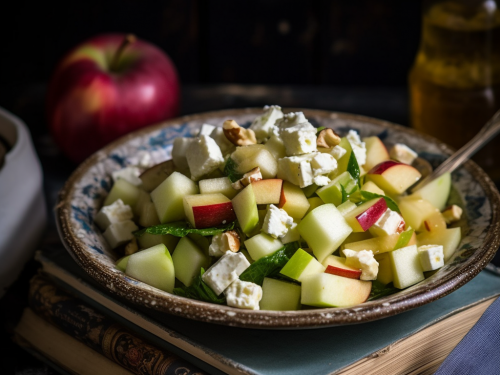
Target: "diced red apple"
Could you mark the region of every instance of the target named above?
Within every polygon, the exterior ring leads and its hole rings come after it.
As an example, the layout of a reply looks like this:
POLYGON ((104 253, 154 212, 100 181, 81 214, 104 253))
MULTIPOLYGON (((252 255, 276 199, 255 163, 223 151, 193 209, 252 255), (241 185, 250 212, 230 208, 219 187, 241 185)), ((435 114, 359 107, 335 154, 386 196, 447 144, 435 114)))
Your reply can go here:
POLYGON ((366 162, 364 166, 365 170, 369 170, 378 164, 385 161, 389 160, 390 156, 388 151, 384 144, 380 139, 380 138, 376 136, 369 137, 363 138, 366 146, 366 162))
POLYGON ((419 171, 410 165, 390 160, 378 164, 369 171, 366 176, 367 181, 372 181, 388 194, 398 195, 403 193, 411 186, 421 178, 421 175, 419 171))
POLYGON ((254 192, 257 204, 273 204, 278 205, 280 201, 283 182, 283 180, 279 179, 263 179, 258 181, 252 182, 254 192))
POLYGON ((214 194, 203 194, 189 195, 184 197, 184 208, 187 219, 194 228, 208 228, 230 223, 236 220, 236 216, 233 207, 232 202, 227 197, 220 193, 216 193, 214 194))
POLYGON ((302 219, 308 210, 310 206, 310 204, 305 195, 303 191, 297 186, 287 181, 284 181, 282 187, 279 205, 278 207, 284 209, 289 215, 295 219, 302 219))
POLYGON ((325 272, 328 273, 344 277, 355 279, 359 279, 361 275, 362 271, 360 269, 356 269, 352 267, 345 265, 345 258, 332 255, 329 255, 322 263, 326 268, 325 272))
POLYGON ((387 208, 386 202, 384 198, 377 198, 368 201, 362 204, 346 214, 344 217, 348 224, 350 225, 354 232, 363 232, 367 230, 386 212, 387 208))

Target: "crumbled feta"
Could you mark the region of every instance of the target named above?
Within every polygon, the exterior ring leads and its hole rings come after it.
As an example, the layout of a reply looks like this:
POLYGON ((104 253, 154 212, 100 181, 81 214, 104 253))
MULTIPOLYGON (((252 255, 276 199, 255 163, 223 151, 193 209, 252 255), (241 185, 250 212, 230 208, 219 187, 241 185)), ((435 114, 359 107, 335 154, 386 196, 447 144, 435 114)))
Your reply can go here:
POLYGON ((389 209, 387 209, 385 213, 376 221, 370 229, 370 233, 371 233, 377 236, 386 236, 394 234, 400 232, 404 229, 405 222, 402 216, 398 213, 389 209))
POLYGON ((343 147, 336 145, 338 146, 333 147, 331 151, 329 152, 336 160, 340 160, 346 153, 347 152, 343 147))
POLYGON ((275 125, 280 133, 285 129, 288 128, 304 123, 308 123, 308 122, 303 112, 290 112, 292 113, 285 114, 280 120, 276 121, 275 125))
POLYGON ((235 145, 232 144, 227 138, 224 133, 223 128, 219 127, 217 127, 211 132, 210 137, 214 139, 217 144, 220 148, 223 155, 226 155, 233 152, 235 149, 235 145))
POLYGON ((140 186, 142 184, 142 180, 138 177, 141 173, 141 172, 138 167, 130 166, 121 169, 117 171, 112 172, 112 177, 115 182, 120 179, 126 180, 128 182, 136 186, 140 186))
POLYGON ((350 130, 347 136, 346 137, 349 142, 351 146, 359 166, 365 165, 366 161, 366 146, 365 142, 362 142, 358 134, 355 130, 350 130))
POLYGON ((391 158, 397 161, 407 164, 411 165, 413 162, 418 156, 418 154, 413 150, 404 144, 398 143, 397 142, 390 150, 389 154, 391 158))
POLYGON ((134 222, 130 220, 126 220, 124 221, 116 222, 108 226, 108 227, 103 234, 108 243, 113 249, 126 243, 130 241, 135 237, 131 233, 139 229, 134 222))
POLYGON ((278 159, 278 172, 277 177, 288 181, 303 188, 312 184, 314 176, 310 162, 312 158, 317 154, 315 153, 311 153, 303 155, 288 157, 278 159))
POLYGON ((133 213, 131 208, 129 205, 125 205, 121 199, 117 199, 113 204, 106 206, 102 207, 95 217, 94 221, 103 231, 107 228, 112 224, 133 219, 133 213))
POLYGON ((418 247, 418 252, 420 261, 423 271, 431 271, 440 268, 444 265, 444 255, 443 246, 439 245, 426 245, 418 247))
POLYGON ((198 136, 200 136, 205 135, 210 136, 212 132, 216 127, 216 126, 209 124, 205 124, 207 123, 203 124, 202 125, 198 134, 198 136))
POLYGON ((152 159, 150 153, 146 151, 138 151, 137 154, 131 157, 127 158, 127 162, 130 166, 134 166, 143 169, 149 168, 150 167, 152 163, 152 159))
POLYGON ((311 160, 311 168, 312 166, 314 176, 317 176, 331 173, 337 169, 337 162, 335 158, 331 155, 327 153, 317 153, 311 160))
POLYGON ((174 139, 173 143, 172 154, 172 159, 175 165, 179 170, 184 171, 188 171, 189 169, 186 156, 187 150, 189 146, 194 140, 194 138, 180 137, 174 139))
POLYGON ((238 279, 241 274, 250 266, 250 264, 244 255, 239 252, 235 253, 231 252, 227 252, 217 261, 203 274, 202 279, 218 296, 233 282, 238 279))
POLYGON ((191 178, 195 181, 207 174, 212 172, 224 163, 224 159, 220 148, 215 141, 215 140, 208 136, 204 135, 195 139, 187 148, 186 156, 191 174, 191 178))
POLYGON ((213 236, 212 241, 209 247, 209 256, 220 257, 228 251, 237 252, 240 247, 240 240, 237 232, 233 231, 226 231, 228 232, 221 233, 213 236))
POLYGON ((280 134, 285 146, 287 156, 294 156, 314 152, 317 150, 316 139, 316 128, 308 123, 303 123, 287 128, 283 129, 280 134))
POLYGON ((356 251, 348 249, 344 249, 343 252, 346 257, 346 266, 348 266, 359 269, 362 271, 360 278, 362 280, 375 280, 377 277, 379 265, 375 259, 372 250, 366 250, 356 251))
POLYGON ((294 222, 292 224, 285 235, 281 238, 281 242, 284 244, 292 242, 299 241, 300 239, 300 233, 298 229, 298 224, 294 222))
POLYGON ((272 133, 275 122, 283 117, 283 113, 281 107, 273 105, 274 106, 265 106, 264 109, 266 111, 263 115, 256 117, 249 128, 254 131, 257 138, 259 142, 269 137, 272 133))
POLYGON ((275 205, 271 204, 265 216, 262 228, 262 231, 266 233, 275 238, 280 238, 284 237, 293 224, 293 218, 289 216, 285 210, 277 208, 275 205))
POLYGON ((262 287, 256 284, 251 282, 243 281, 236 279, 224 292, 228 306, 236 307, 242 309, 259 310, 259 303, 262 297, 262 287))
POLYGON ((319 176, 315 176, 313 180, 313 183, 318 186, 324 186, 328 185, 331 181, 331 180, 328 176, 320 175, 319 176))

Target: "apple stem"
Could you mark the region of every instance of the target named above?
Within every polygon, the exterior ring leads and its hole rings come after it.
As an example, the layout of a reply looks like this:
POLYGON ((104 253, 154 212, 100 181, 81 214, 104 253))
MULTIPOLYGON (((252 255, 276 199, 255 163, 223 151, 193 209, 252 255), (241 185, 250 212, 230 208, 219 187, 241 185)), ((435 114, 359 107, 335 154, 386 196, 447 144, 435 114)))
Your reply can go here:
POLYGON ((110 70, 113 71, 117 71, 119 66, 119 61, 121 56, 123 52, 126 48, 129 45, 135 42, 137 39, 134 34, 130 34, 126 35, 121 43, 117 49, 112 59, 110 66, 110 70))

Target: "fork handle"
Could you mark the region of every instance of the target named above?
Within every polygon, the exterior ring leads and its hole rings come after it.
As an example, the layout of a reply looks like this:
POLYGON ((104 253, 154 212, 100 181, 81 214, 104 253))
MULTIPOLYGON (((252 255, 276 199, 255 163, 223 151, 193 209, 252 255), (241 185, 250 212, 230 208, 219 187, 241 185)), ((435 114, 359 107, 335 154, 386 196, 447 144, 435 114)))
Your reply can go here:
POLYGON ((442 175, 447 172, 452 172, 455 170, 471 157, 480 149, 492 139, 500 132, 500 109, 494 115, 471 140, 447 159, 428 176, 414 186, 411 190, 411 193, 421 188, 442 175))

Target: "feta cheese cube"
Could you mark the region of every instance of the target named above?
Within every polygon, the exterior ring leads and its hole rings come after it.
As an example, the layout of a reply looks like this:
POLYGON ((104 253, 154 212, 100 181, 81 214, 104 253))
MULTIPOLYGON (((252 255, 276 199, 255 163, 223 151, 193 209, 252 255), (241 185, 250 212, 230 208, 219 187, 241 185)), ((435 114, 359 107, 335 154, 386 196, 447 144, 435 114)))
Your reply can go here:
POLYGON ((292 113, 285 114, 280 120, 276 121, 275 125, 280 133, 285 129, 291 127, 304 123, 309 123, 306 118, 303 112, 290 112, 292 113))
POLYGON ((420 261, 423 271, 431 271, 443 267, 444 263, 444 255, 443 246, 439 245, 426 245, 418 247, 418 252, 420 261))
POLYGON ((337 169, 337 162, 335 158, 331 154, 325 153, 317 153, 311 160, 311 168, 312 166, 314 176, 317 176, 331 173, 337 169))
POLYGON ((385 213, 381 216, 369 230, 373 235, 380 236, 386 236, 394 234, 404 230, 405 221, 402 216, 398 213, 389 209, 387 209, 385 213))
POLYGON ((244 255, 239 252, 235 253, 231 252, 227 252, 217 261, 203 274, 202 279, 218 296, 233 282, 238 279, 241 274, 250 266, 250 264, 244 255))
POLYGON ((173 143, 172 154, 172 159, 175 165, 179 170, 184 171, 189 171, 189 167, 187 161, 186 155, 188 147, 193 142, 194 138, 180 137, 174 139, 173 143))
POLYGON ((351 146, 358 163, 359 166, 365 165, 366 161, 366 146, 365 142, 362 142, 357 132, 351 129, 346 137, 349 142, 351 146))
POLYGON ((257 138, 258 142, 260 142, 271 135, 276 121, 283 117, 283 113, 280 106, 272 105, 274 106, 265 106, 264 109, 266 112, 262 115, 255 118, 250 127, 251 130, 253 130, 257 138))
POLYGON ((338 146, 333 147, 329 152, 337 161, 341 159, 346 153, 347 152, 343 147, 336 145, 338 146))
POLYGON ((141 172, 138 167, 130 166, 121 169, 117 171, 112 172, 112 177, 115 182, 120 179, 123 179, 132 184, 132 185, 139 186, 142 184, 142 180, 138 177, 140 176, 141 172))
POLYGON ((202 136, 195 139, 190 144, 187 149, 186 154, 187 161, 191 175, 192 180, 197 181, 203 176, 214 171, 225 162, 220 148, 217 144, 214 139, 203 134, 202 136))
POLYGON ((315 176, 313 180, 313 183, 318 186, 324 186, 328 185, 331 181, 331 180, 328 176, 320 175, 319 176, 315 176))
POLYGON ((207 123, 203 124, 202 125, 198 134, 198 136, 200 136, 205 135, 210 136, 212 132, 216 127, 216 126, 209 124, 205 124, 207 123))
POLYGON ((372 250, 366 250, 356 251, 348 249, 344 249, 343 252, 346 257, 346 266, 348 266, 359 269, 362 271, 360 278, 360 280, 375 280, 377 277, 379 265, 375 259, 372 250))
POLYGON ((126 243, 130 241, 135 237, 131 233, 139 229, 134 222, 130 220, 126 220, 124 221, 116 222, 108 226, 107 230, 102 234, 108 243, 113 249, 126 243))
POLYGON ((117 199, 113 204, 106 206, 102 207, 95 217, 94 221, 103 231, 107 228, 112 224, 133 219, 133 213, 131 208, 129 205, 125 205, 121 199, 117 199))
POLYGON ((398 143, 397 142, 390 150, 389 154, 391 158, 397 161, 411 165, 413 162, 418 156, 418 154, 413 150, 404 144, 398 143))
POLYGON ((285 210, 277 208, 275 205, 271 204, 265 216, 262 228, 262 231, 266 233, 275 238, 280 238, 284 237, 293 224, 293 218, 289 216, 285 210))
POLYGON ((279 133, 284 143, 287 156, 293 156, 300 155, 317 151, 316 138, 316 128, 308 123, 303 123, 284 129, 279 133))
POLYGON ((210 137, 214 139, 217 144, 220 148, 223 155, 226 155, 233 152, 235 149, 235 145, 232 144, 227 138, 224 133, 223 128, 219 127, 217 127, 211 132, 210 137))
POLYGON ((288 181, 303 188, 312 184, 314 176, 310 162, 312 158, 317 154, 315 153, 311 153, 303 155, 288 157, 278 159, 278 172, 277 177, 288 181))
POLYGON ((259 310, 259 303, 262 298, 262 287, 256 284, 251 282, 243 281, 236 279, 225 291, 226 299, 228 306, 236 307, 242 309, 259 310))

